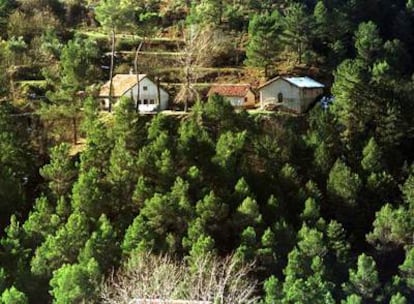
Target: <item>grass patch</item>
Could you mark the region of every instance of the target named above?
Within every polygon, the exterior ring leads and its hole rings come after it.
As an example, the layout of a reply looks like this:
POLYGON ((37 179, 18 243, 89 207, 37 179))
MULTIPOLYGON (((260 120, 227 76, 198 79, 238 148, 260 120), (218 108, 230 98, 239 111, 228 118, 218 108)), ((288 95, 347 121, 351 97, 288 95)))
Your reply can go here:
POLYGON ((287 117, 297 117, 301 115, 299 115, 294 113, 279 111, 275 111, 265 110, 259 108, 255 109, 250 109, 246 111, 251 115, 263 115, 270 116, 287 117))
MULTIPOLYGON (((109 37, 109 34, 105 32, 97 30, 95 31, 88 29, 79 29, 75 31, 82 35, 89 37, 98 39, 107 38, 109 37)), ((143 39, 143 37, 137 35, 124 33, 118 33, 115 37, 119 40, 123 40, 131 42, 135 42, 139 41, 143 39)), ((179 43, 183 41, 183 40, 178 38, 160 37, 153 37, 151 38, 147 38, 145 39, 149 42, 174 42, 179 43)))
POLYGON ((44 86, 48 83, 47 82, 46 80, 22 80, 21 81, 17 81, 14 83, 21 85, 39 86, 38 87, 44 86))

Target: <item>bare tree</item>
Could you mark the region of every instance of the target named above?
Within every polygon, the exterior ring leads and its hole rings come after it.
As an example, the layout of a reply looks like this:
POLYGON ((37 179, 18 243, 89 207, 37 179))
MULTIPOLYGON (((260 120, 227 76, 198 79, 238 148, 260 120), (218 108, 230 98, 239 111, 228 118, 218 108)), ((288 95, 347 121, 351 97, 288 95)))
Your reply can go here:
POLYGON ((178 62, 182 70, 182 86, 176 97, 175 101, 184 104, 184 111, 187 111, 189 102, 195 101, 198 97, 198 93, 194 86, 197 81, 203 74, 202 68, 209 67, 217 54, 219 54, 222 47, 222 40, 221 33, 210 26, 191 25, 183 32, 184 42, 178 57, 178 62))
POLYGON ((136 49, 135 53, 134 62, 134 68, 136 76, 137 91, 137 95, 135 107, 137 113, 139 112, 140 96, 140 84, 138 68, 138 61, 139 53, 145 41, 145 37, 144 39, 142 39, 140 43, 136 49))
MULTIPOLYGON (((136 110, 137 114, 139 112, 140 92, 140 82, 139 77, 138 64, 139 54, 145 43, 147 42, 148 38, 155 34, 157 31, 157 23, 156 23, 158 16, 157 14, 149 12, 142 12, 142 11, 138 13, 138 19, 135 25, 135 29, 137 34, 141 36, 140 42, 135 51, 134 64, 134 70, 136 75, 137 83, 137 91, 136 110)), ((158 98, 158 103, 160 102, 158 98)))
POLYGON ((157 256, 150 254, 134 254, 128 261, 125 266, 116 273, 110 276, 104 284, 102 290, 102 301, 107 304, 138 303, 153 303, 157 300, 161 303, 189 303, 198 301, 202 303, 221 304, 250 304, 257 303, 258 299, 255 295, 257 282, 248 277, 253 269, 253 264, 242 264, 232 256, 221 258, 209 255, 196 259, 190 266, 183 261, 177 262, 168 256, 157 256))
POLYGON ((107 29, 110 33, 111 41, 111 52, 109 76, 109 107, 108 109, 110 113, 112 109, 113 97, 113 80, 114 64, 116 41, 116 34, 118 30, 122 28, 129 27, 131 20, 132 16, 131 3, 129 0, 103 0, 98 3, 95 9, 96 18, 103 27, 107 29))

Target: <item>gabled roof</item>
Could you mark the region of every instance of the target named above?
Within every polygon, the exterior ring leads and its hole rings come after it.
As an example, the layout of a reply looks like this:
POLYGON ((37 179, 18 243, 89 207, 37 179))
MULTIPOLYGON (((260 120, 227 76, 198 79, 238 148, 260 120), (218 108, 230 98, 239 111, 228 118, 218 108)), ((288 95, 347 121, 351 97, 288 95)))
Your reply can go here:
MULTIPOLYGON (((118 74, 113 77, 113 97, 119 97, 121 96, 130 89, 136 85, 137 81, 137 79, 136 74, 118 74)), ((108 81, 101 87, 100 91, 99 96, 109 96, 109 90, 110 82, 108 81)), ((145 74, 139 74, 139 81, 141 81, 148 76, 145 74)))
POLYGON ((272 83, 280 79, 284 80, 295 86, 299 88, 322 88, 326 87, 322 84, 311 78, 306 76, 302 77, 294 77, 282 76, 278 76, 268 81, 257 89, 260 89, 267 86, 272 83))
POLYGON ((210 89, 207 95, 210 96, 214 94, 217 94, 222 96, 235 97, 245 97, 248 93, 250 90, 250 85, 246 84, 216 84, 218 85, 213 85, 210 89))

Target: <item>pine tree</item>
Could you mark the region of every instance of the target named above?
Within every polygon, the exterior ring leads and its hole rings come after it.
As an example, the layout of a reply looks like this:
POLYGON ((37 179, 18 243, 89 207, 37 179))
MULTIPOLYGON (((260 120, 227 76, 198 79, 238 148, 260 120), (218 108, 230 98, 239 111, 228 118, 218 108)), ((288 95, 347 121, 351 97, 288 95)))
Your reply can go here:
MULTIPOLYGON (((323 264, 323 259, 316 255, 312 260, 310 267, 310 275, 302 277, 301 276, 297 277, 293 269, 289 268, 289 264, 286 270, 286 279, 283 287, 284 297, 282 303, 310 303, 331 304, 335 303, 333 296, 332 297, 333 284, 325 279, 325 270, 323 264)), ((289 263, 295 258, 295 255, 289 255, 289 263)))
POLYGON ((27 270, 27 266, 29 254, 30 250, 25 248, 23 242, 24 236, 24 232, 20 224, 15 215, 12 215, 10 219, 10 224, 6 227, 5 232, 5 236, 0 239, 1 250, 0 257, 0 263, 12 281, 18 284, 18 286, 22 286, 23 282, 24 282, 28 275, 27 270))
POLYGON ((204 24, 211 25, 209 24, 217 25, 221 24, 223 15, 224 7, 223 1, 217 0, 202 0, 198 3, 193 3, 191 7, 190 13, 187 17, 187 22, 191 24, 204 24))
POLYGON ((181 122, 178 132, 178 145, 177 147, 178 153, 183 160, 191 165, 197 165, 202 171, 204 168, 208 168, 212 165, 209 161, 214 153, 214 145, 212 140, 206 130, 202 126, 199 122, 199 117, 192 115, 189 119, 181 122), (198 155, 195 159, 194 155, 198 155))
POLYGON ((99 297, 99 289, 101 278, 101 273, 97 262, 93 258, 86 262, 79 264, 65 264, 60 268, 53 272, 53 276, 50 282, 51 291, 50 292, 54 298, 54 303, 58 304, 71 303, 92 302, 96 302, 99 297))
POLYGON ((279 261, 279 256, 276 254, 280 252, 278 244, 279 240, 269 226, 264 232, 261 238, 260 245, 257 251, 257 258, 259 265, 263 268, 265 272, 276 271, 278 265, 276 264, 281 261, 279 261))
POLYGON ((341 132, 341 139, 350 153, 347 153, 357 159, 357 157, 352 155, 352 151, 362 151, 361 144, 365 138, 361 138, 367 131, 366 126, 369 121, 373 119, 372 115, 375 109, 372 105, 372 93, 369 89, 370 87, 367 82, 367 72, 361 60, 344 60, 337 68, 334 74, 335 80, 332 91, 335 97, 335 101, 332 105, 331 109, 338 122, 344 128, 341 132))
POLYGON ((130 98, 123 96, 118 101, 114 113, 114 124, 112 129, 110 129, 110 136, 116 141, 121 139, 124 140, 127 148, 131 153, 137 153, 138 149, 141 148, 141 145, 144 140, 145 133, 143 131, 143 126, 139 124, 142 123, 141 122, 136 112, 135 113, 134 101, 130 98))
POLYGON ((79 212, 83 212, 89 217, 96 219, 103 213, 107 212, 107 207, 104 203, 104 194, 102 190, 102 186, 100 182, 100 178, 99 173, 95 168, 92 168, 86 172, 80 173, 77 182, 74 184, 72 192, 72 205, 73 209, 79 212))
POLYGON ((203 235, 202 233, 192 244, 191 249, 189 253, 188 260, 188 262, 191 268, 195 271, 197 267, 197 261, 198 261, 204 257, 205 257, 212 254, 216 254, 215 243, 213 239, 209 236, 203 235))
POLYGON ((80 252, 78 257, 78 261, 82 264, 86 264, 91 258, 95 259, 98 264, 100 269, 104 272, 110 271, 119 261, 120 253, 120 248, 119 243, 117 239, 117 235, 109 220, 105 215, 101 215, 97 223, 97 229, 92 233, 90 237, 86 242, 84 248, 80 252))
POLYGON ((221 134, 217 142, 216 147, 216 154, 213 159, 223 170, 226 177, 229 175, 231 176, 235 174, 240 175, 241 160, 243 155, 243 149, 245 145, 247 136, 247 132, 246 131, 235 133, 230 131, 221 134))
POLYGON ((408 302, 406 298, 402 294, 398 293, 394 295, 393 295, 390 300, 389 304, 407 304, 408 302))
POLYGON ((310 127, 305 137, 306 144, 312 148, 314 152, 314 163, 316 167, 316 174, 319 181, 322 176, 327 176, 337 158, 341 153, 342 145, 337 133, 337 123, 331 110, 324 110, 320 107, 314 107, 309 113, 309 121, 310 127))
POLYGON ((75 39, 71 40, 63 47, 60 58, 60 73, 61 85, 63 90, 68 90, 73 94, 80 90, 84 90, 86 86, 93 83, 98 72, 94 64, 94 60, 97 60, 99 56, 96 42, 92 40, 85 40, 75 37, 75 39))
POLYGON ((24 222, 23 227, 25 234, 25 238, 31 248, 34 249, 38 246, 45 240, 47 236, 54 233, 61 223, 61 219, 55 212, 53 207, 45 196, 40 196, 36 201, 33 209, 30 213, 28 219, 24 222))
POLYGON ((322 43, 327 43, 329 38, 329 36, 330 18, 328 10, 324 3, 324 1, 318 1, 315 6, 314 8, 313 15, 315 22, 315 34, 318 38, 322 40, 322 43))
POLYGON ((349 270, 349 282, 343 284, 344 291, 350 295, 354 293, 354 294, 358 295, 365 301, 374 300, 378 295, 380 284, 376 267, 376 263, 372 257, 368 256, 363 253, 358 257, 357 268, 356 270, 352 269, 349 270))
POLYGON ((89 223, 85 214, 78 212, 74 212, 70 216, 65 224, 58 229, 55 234, 48 235, 46 239, 36 250, 31 262, 31 272, 35 275, 44 278, 50 278, 54 270, 56 270, 66 263, 71 263, 75 262, 81 249, 89 237, 89 223))
POLYGON ((264 303, 267 304, 271 304, 276 303, 276 302, 281 300, 283 296, 282 291, 282 286, 278 279, 274 276, 270 276, 264 283, 264 290, 265 294, 264 303))
POLYGON ((314 223, 319 219, 320 215, 320 208, 316 200, 310 197, 305 202, 305 207, 301 215, 301 218, 307 223, 314 223))
POLYGON ((107 172, 111 151, 114 145, 114 141, 108 135, 108 129, 106 124, 101 120, 97 118, 92 118, 92 120, 88 123, 88 127, 86 135, 86 146, 80 157, 81 161, 81 166, 80 171, 86 171, 92 168, 96 168, 101 175, 103 175, 107 172))
POLYGON ((222 202, 220 197, 219 197, 212 191, 205 196, 202 200, 196 203, 196 214, 200 220, 201 223, 206 234, 211 235, 216 241, 218 237, 225 239, 228 233, 223 225, 225 222, 229 213, 228 205, 222 202))
POLYGON ((116 34, 119 29, 124 28, 130 26, 133 16, 133 11, 129 0, 116 1, 118 0, 104 0, 100 1, 95 10, 96 16, 97 21, 110 33, 111 41, 111 56, 109 76, 110 87, 109 91, 109 111, 111 112, 112 107, 113 87, 112 81, 113 79, 114 63, 115 53, 116 34))
POLYGON ((351 208, 355 207, 357 203, 359 192, 361 188, 362 184, 360 178, 357 173, 353 173, 349 167, 345 163, 338 159, 335 163, 330 172, 327 183, 327 190, 331 201, 334 205, 333 207, 337 215, 341 220, 345 219, 352 210, 351 208))
POLYGON ((414 250, 413 248, 406 250, 406 256, 404 261, 399 267, 399 269, 401 273, 402 278, 406 285, 409 289, 412 296, 414 293, 414 250))
POLYGON ((364 22, 359 25, 358 29, 355 34, 355 47, 357 51, 358 57, 363 60, 366 65, 371 65, 375 59, 379 54, 383 43, 380 37, 378 28, 374 22, 368 21, 369 22, 364 22))
POLYGON ((366 235, 367 240, 372 244, 376 245, 377 248, 385 251, 403 246, 409 243, 411 239, 411 234, 414 228, 411 223, 409 211, 402 206, 395 208, 390 204, 386 204, 376 213, 373 225, 373 231, 366 235))
POLYGON ((7 283, 6 285, 7 275, 5 271, 4 268, 0 268, 0 293, 1 293, 6 289, 7 283))
POLYGON ((57 146, 56 146, 51 149, 51 159, 50 163, 41 168, 40 173, 45 179, 49 180, 49 187, 56 198, 58 198, 63 195, 68 195, 74 179, 76 176, 76 171, 72 160, 71 160, 69 155, 70 147, 67 143, 63 143, 57 146))
POLYGON ((178 177, 170 192, 163 195, 156 193, 153 197, 146 201, 144 206, 137 217, 133 221, 126 231, 122 245, 123 254, 129 254, 135 250, 141 251, 152 250, 159 252, 169 250, 173 252, 180 251, 181 243, 176 241, 183 237, 187 227, 189 207, 188 197, 188 184, 178 177))
POLYGON ((13 304, 25 304, 29 303, 27 296, 22 292, 17 289, 13 286, 11 288, 7 289, 2 293, 1 297, 1 301, 2 303, 13 304))
POLYGON ((251 226, 256 227, 262 224, 262 217, 260 213, 259 207, 256 201, 250 197, 246 197, 243 201, 238 207, 234 216, 234 223, 236 231, 243 231, 246 227, 251 226))
POLYGON ((383 169, 382 158, 382 154, 380 148, 376 142, 374 138, 370 138, 362 153, 363 157, 361 161, 361 164, 362 168, 368 172, 378 172, 382 170, 383 169))
POLYGON ((275 10, 272 14, 254 15, 250 20, 248 29, 249 35, 249 41, 246 50, 247 59, 246 64, 250 66, 263 68, 265 78, 269 77, 269 71, 280 51, 280 37, 282 33, 281 18, 280 14, 275 10))
POLYGON ((362 304, 363 302, 362 303, 362 299, 359 295, 353 294, 351 295, 349 295, 346 299, 346 300, 341 301, 341 304, 362 304))
POLYGON ((312 32, 313 26, 313 21, 310 17, 306 11, 305 5, 301 3, 291 3, 289 7, 287 7, 283 25, 284 31, 284 36, 283 40, 290 48, 290 49, 296 53, 298 63, 301 64, 304 57, 305 51, 308 47, 313 38, 314 33, 312 32))
POLYGON ((29 140, 26 133, 22 131, 19 122, 12 117, 13 106, 4 101, 0 106, 0 149, 1 153, 0 164, 0 207, 1 211, 0 218, 0 226, 5 227, 12 214, 19 212, 23 212, 25 208, 30 207, 25 205, 25 193, 26 187, 25 182, 33 178, 34 173, 33 166, 35 162, 32 153, 28 147, 29 140))
POLYGON ((245 263, 254 260, 258 243, 257 240, 256 232, 254 228, 250 226, 246 227, 241 234, 240 240, 240 244, 235 253, 236 257, 241 261, 245 263))
POLYGON ((131 209, 132 196, 138 177, 138 175, 135 164, 135 159, 129 150, 127 149, 125 140, 121 137, 117 141, 111 153, 109 167, 109 171, 107 175, 107 180, 112 188, 112 193, 113 201, 117 202, 117 204, 111 206, 111 214, 115 214, 121 218, 124 217, 129 218, 131 209))

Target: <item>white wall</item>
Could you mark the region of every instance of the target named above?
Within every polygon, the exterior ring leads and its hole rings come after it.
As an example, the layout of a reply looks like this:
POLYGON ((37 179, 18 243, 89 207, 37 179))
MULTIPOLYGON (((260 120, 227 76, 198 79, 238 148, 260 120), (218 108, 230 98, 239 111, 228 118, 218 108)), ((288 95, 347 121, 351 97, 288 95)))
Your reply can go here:
POLYGON ((268 103, 278 103, 278 94, 282 92, 283 98, 283 106, 287 108, 291 109, 299 113, 306 111, 315 98, 324 92, 322 88, 313 89, 307 88, 300 88, 296 86, 281 78, 276 80, 272 83, 260 89, 260 102, 262 107, 268 103))
MULTIPOLYGON (((158 96, 158 92, 157 85, 147 77, 146 77, 139 82, 140 90, 140 103, 139 110, 144 112, 148 111, 152 111, 154 108, 153 104, 157 104, 158 96)), ((159 110, 163 110, 167 109, 169 96, 167 92, 164 89, 160 88, 160 101, 159 110)), ((136 101, 138 93, 138 87, 136 84, 132 89, 132 96, 131 95, 131 90, 127 91, 124 95, 127 96, 132 97, 134 101, 136 101)))
POLYGON ((309 107, 315 100, 316 98, 322 94, 323 94, 323 88, 303 88, 302 91, 302 99, 301 112, 302 112, 306 111, 309 107))
POLYGON ((268 103, 278 103, 278 94, 282 92, 283 98, 283 102, 286 106, 295 110, 299 110, 298 108, 299 104, 296 104, 300 97, 300 92, 297 87, 282 79, 278 79, 264 87, 260 91, 260 97, 261 107, 268 103))
POLYGON ((225 99, 230 102, 231 105, 234 106, 242 106, 244 102, 244 97, 240 97, 226 96, 225 99))

